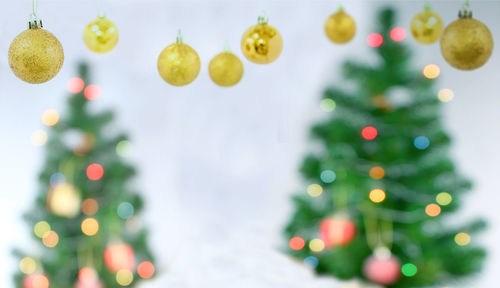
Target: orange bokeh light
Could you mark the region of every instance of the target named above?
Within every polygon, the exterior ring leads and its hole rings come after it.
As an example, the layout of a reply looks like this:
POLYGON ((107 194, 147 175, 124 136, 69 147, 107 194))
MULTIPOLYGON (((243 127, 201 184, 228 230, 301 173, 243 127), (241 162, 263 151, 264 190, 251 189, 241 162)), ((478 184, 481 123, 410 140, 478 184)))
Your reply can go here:
POLYGON ((58 234, 54 231, 47 231, 43 236, 42 241, 45 246, 51 248, 56 247, 59 241, 59 237, 58 234))
POLYGON ((289 244, 290 248, 293 250, 297 251, 303 249, 305 246, 305 241, 303 238, 299 237, 294 237, 290 239, 289 244))
POLYGON ((84 220, 83 220, 81 224, 81 229, 84 234, 88 236, 93 236, 97 234, 99 230, 99 224, 97 220, 93 218, 88 218, 84 220))
POLYGON ((97 280, 97 275, 94 269, 93 269, 89 267, 82 267, 79 272, 78 277, 81 282, 86 284, 89 283, 89 284, 92 283, 97 280))
POLYGON ((102 166, 100 164, 94 163, 89 165, 86 172, 89 179, 93 181, 97 181, 101 179, 102 178, 104 174, 104 170, 102 166))
POLYGON ((86 215, 90 216, 95 214, 98 212, 99 206, 98 202, 95 199, 89 198, 85 200, 84 200, 82 204, 82 212, 86 215))
POLYGON ((119 244, 117 245, 111 245, 106 248, 103 255, 105 264, 109 270, 116 273, 118 271, 123 269, 128 270, 133 270, 134 266, 135 266, 134 253, 133 249, 130 245, 126 244, 119 244))
POLYGON ((374 166, 376 167, 372 167, 369 172, 370 177, 374 179, 381 179, 385 176, 385 172, 384 168, 383 168, 379 166, 374 166))
POLYGON ((439 215, 440 215, 441 211, 441 207, 438 205, 433 203, 428 205, 427 205, 425 210, 427 215, 432 216, 430 217, 435 217, 439 215))
POLYGON ((155 272, 155 268, 153 264, 151 262, 147 261, 143 261, 138 265, 137 272, 140 277, 144 279, 148 279, 152 277, 153 276, 155 272))

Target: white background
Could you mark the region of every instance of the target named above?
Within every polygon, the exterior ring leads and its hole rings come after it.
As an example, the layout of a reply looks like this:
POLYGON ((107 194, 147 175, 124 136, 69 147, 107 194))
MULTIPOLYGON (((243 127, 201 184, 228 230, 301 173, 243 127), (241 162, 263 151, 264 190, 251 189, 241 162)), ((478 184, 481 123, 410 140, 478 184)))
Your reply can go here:
MULTIPOLYGON (((39 12, 47 29, 57 35, 65 48, 66 62, 59 75, 49 83, 36 86, 25 84, 14 77, 7 66, 7 52, 10 41, 24 29, 31 6, 30 0, 0 0, 0 287, 12 287, 11 276, 18 265, 9 252, 15 246, 35 251, 35 241, 28 236, 30 228, 21 220, 21 214, 32 207, 37 187, 36 179, 43 159, 43 149, 30 144, 31 133, 42 127, 40 116, 45 109, 65 107, 66 81, 76 73, 76 64, 81 58, 91 61, 95 82, 103 87, 103 97, 92 104, 96 109, 113 108, 117 113, 116 127, 129 133, 133 142, 133 154, 130 160, 139 167, 140 174, 133 184, 143 192, 148 207, 141 216, 152 231, 150 242, 158 260, 160 276, 140 287, 274 287, 338 287, 334 280, 316 278, 302 264, 289 259, 279 252, 284 243, 281 232, 291 210, 290 195, 304 190, 304 186, 297 171, 304 154, 312 149, 308 137, 310 124, 325 115, 319 108, 320 93, 328 83, 340 82, 339 66, 346 57, 370 61, 374 56, 364 39, 374 30, 375 9, 385 2, 345 0, 343 4, 358 22, 358 36, 347 46, 333 46, 323 34, 323 22, 337 7, 337 1, 303 0, 276 1, 156 0, 71 0, 40 0, 39 12), (244 30, 253 23, 264 8, 272 24, 280 29, 285 42, 283 54, 277 62, 266 66, 254 65, 245 60, 245 77, 238 86, 228 89, 219 88, 211 82, 206 72, 209 60, 222 49, 226 40, 240 57, 239 40, 244 30), (181 88, 170 87, 156 73, 156 59, 161 50, 173 41, 179 28, 183 30, 184 40, 198 51, 202 60, 202 73, 192 85, 181 88), (96 16, 103 2, 108 16, 119 26, 121 39, 116 50, 106 55, 94 55, 87 51, 81 39, 82 27, 96 16)), ((464 217, 482 215, 490 221, 490 229, 478 239, 489 248, 489 258, 484 272, 464 286, 478 288, 497 287, 500 266, 498 196, 500 121, 500 50, 498 45, 489 63, 477 71, 462 72, 451 69, 441 58, 438 45, 419 46, 411 39, 406 39, 415 49, 415 69, 434 62, 442 67, 442 75, 436 89, 449 88, 455 91, 456 99, 444 105, 444 122, 454 138, 453 155, 463 173, 475 181, 473 192, 464 200, 464 211, 449 221, 454 224, 464 217)), ((475 15, 490 27, 496 40, 500 41, 500 1, 473 1, 475 15)), ((399 9, 399 25, 407 28, 411 17, 423 6, 423 1, 392 1, 399 9)), ((455 19, 462 1, 432 1, 446 23, 455 19)))

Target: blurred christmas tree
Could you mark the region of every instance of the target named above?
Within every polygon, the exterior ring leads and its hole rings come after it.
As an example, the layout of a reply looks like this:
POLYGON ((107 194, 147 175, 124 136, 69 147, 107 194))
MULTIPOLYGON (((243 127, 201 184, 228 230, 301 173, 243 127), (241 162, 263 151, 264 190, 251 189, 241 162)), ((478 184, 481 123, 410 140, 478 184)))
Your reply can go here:
POLYGON ((374 67, 352 62, 345 63, 343 71, 346 79, 355 84, 353 89, 328 88, 321 103, 323 110, 332 112, 332 116, 312 129, 313 136, 323 144, 322 152, 306 157, 300 170, 308 183, 307 194, 294 197, 296 211, 285 231, 289 240, 289 252, 322 274, 330 274, 341 279, 360 279, 388 287, 416 287, 452 284, 459 277, 478 272, 485 257, 483 249, 472 245, 470 235, 484 227, 485 223, 479 220, 468 224, 448 219, 459 207, 459 199, 463 192, 470 189, 470 183, 459 176, 448 154, 450 139, 444 131, 440 122, 440 104, 433 89, 433 80, 439 68, 434 65, 425 70, 426 77, 410 68, 410 50, 399 42, 404 39, 405 31, 394 27, 395 12, 387 8, 379 14, 380 33, 371 35, 368 39, 370 46, 376 47, 380 61, 374 67), (453 227, 450 223, 461 223, 460 227, 453 227))
POLYGON ((154 273, 153 257, 147 246, 147 233, 137 216, 143 205, 141 198, 130 190, 128 180, 134 176, 136 170, 121 159, 126 155, 129 144, 125 135, 112 135, 109 125, 114 115, 109 111, 95 114, 88 111, 89 102, 98 98, 100 94, 99 86, 90 84, 88 66, 82 63, 79 67, 80 77, 72 78, 68 83, 68 89, 73 95, 69 99, 68 115, 59 121, 59 114, 54 110, 47 110, 42 117, 44 124, 50 127, 45 166, 40 175, 40 192, 33 209, 24 216, 31 227, 40 248, 31 258, 20 251, 14 251, 21 259, 19 267, 22 272, 15 276, 16 287, 31 288, 74 288, 133 287, 141 279, 151 278, 154 273))

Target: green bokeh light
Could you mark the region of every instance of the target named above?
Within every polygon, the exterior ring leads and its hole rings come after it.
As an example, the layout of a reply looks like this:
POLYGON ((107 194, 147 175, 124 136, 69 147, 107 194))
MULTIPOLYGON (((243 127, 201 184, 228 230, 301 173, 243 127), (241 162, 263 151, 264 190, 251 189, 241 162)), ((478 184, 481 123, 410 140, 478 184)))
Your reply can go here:
POLYGON ((402 274, 407 277, 412 277, 416 275, 418 271, 417 266, 411 263, 407 263, 402 266, 402 274))

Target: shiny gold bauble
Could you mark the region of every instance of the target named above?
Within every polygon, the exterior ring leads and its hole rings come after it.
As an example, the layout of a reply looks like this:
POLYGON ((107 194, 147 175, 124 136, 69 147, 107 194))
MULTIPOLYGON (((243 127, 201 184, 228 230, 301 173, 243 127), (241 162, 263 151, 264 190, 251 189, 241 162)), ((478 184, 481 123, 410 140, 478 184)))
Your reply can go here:
POLYGON ((81 197, 79 192, 73 185, 67 184, 60 184, 55 187, 50 189, 47 197, 46 204, 49 211, 53 214, 61 217, 68 218, 73 218, 79 215, 80 211, 81 197))
POLYGON ((181 42, 168 45, 160 54, 157 64, 159 73, 164 80, 168 83, 175 86, 184 86, 189 84, 195 80, 200 72, 201 62, 197 52, 190 46, 181 42))
POLYGON ((244 67, 242 62, 237 56, 230 52, 223 52, 214 57, 211 61, 209 65, 209 74, 214 83, 220 86, 227 87, 233 86, 237 84, 242 78, 244 71, 244 67))
POLYGON ((430 9, 425 9, 425 10, 415 15, 410 24, 411 28, 411 33, 414 39, 418 42, 422 44, 430 44, 434 43, 439 40, 442 34, 443 30, 443 22, 440 16, 436 13, 430 9))
POLYGON ((276 60, 281 54, 283 47, 283 40, 278 30, 264 21, 259 21, 260 23, 249 28, 245 32, 242 37, 241 44, 241 48, 244 56, 250 61, 259 64, 267 64, 276 60))
POLYGON ((494 44, 492 35, 488 27, 480 21, 472 18, 461 18, 448 25, 445 30, 441 39, 441 52, 446 61, 455 68, 462 70, 474 70, 484 65, 489 59, 492 53, 494 44))
POLYGON ((90 50, 97 53, 105 53, 109 52, 114 49, 117 44, 119 40, 119 34, 117 26, 111 21, 105 17, 99 17, 89 23, 85 28, 83 34, 83 38, 84 42, 88 48, 90 50))
POLYGON ((332 14, 325 22, 325 32, 329 39, 333 42, 339 44, 344 44, 352 40, 356 33, 357 28, 355 20, 341 8, 336 13, 332 14))
POLYGON ((64 53, 62 45, 59 41, 53 34, 46 30, 41 28, 29 29, 24 31, 14 38, 10 46, 8 54, 9 65, 14 74, 20 79, 28 83, 37 84, 43 83, 48 81, 57 75, 63 65, 64 59, 64 53))

